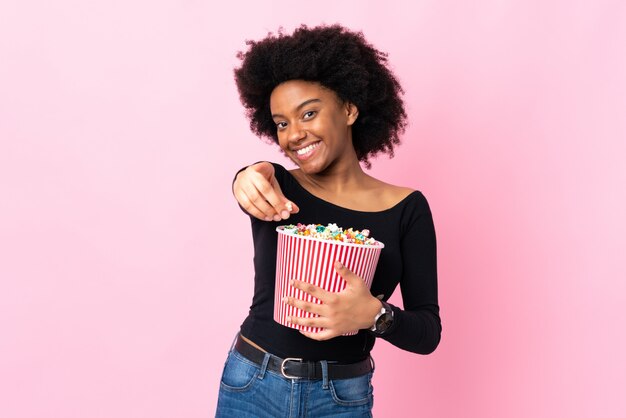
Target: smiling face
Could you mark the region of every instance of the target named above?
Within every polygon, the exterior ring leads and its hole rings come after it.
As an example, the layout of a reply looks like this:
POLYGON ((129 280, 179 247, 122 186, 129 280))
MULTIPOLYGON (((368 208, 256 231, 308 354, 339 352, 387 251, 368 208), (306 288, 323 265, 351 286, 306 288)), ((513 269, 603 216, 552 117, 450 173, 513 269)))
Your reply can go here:
POLYGON ((305 173, 310 174, 320 173, 330 167, 353 161, 357 157, 352 144, 351 127, 358 115, 358 109, 350 103, 340 101, 336 94, 331 90, 323 87, 318 83, 299 80, 291 80, 278 85, 273 91, 270 98, 270 106, 273 119, 276 125, 278 140, 281 148, 305 173))

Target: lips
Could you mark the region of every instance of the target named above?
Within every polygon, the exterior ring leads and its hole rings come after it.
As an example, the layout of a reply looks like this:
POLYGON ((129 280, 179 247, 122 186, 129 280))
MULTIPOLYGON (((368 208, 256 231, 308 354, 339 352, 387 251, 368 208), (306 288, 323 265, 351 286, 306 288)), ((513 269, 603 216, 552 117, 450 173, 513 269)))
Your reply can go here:
POLYGON ((322 141, 318 141, 313 143, 312 143, 304 147, 294 150, 297 158, 300 160, 305 160, 309 158, 314 154, 316 149, 317 149, 321 142, 322 141))
POLYGON ((297 150, 296 149, 296 153, 299 155, 303 155, 308 153, 318 146, 319 145, 319 141, 297 150))

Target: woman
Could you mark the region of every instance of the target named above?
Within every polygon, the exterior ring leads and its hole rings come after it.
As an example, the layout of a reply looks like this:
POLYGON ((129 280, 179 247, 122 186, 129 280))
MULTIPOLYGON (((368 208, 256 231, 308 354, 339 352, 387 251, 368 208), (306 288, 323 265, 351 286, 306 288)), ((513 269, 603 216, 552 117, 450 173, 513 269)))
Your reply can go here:
POLYGON ((254 133, 273 140, 298 168, 288 171, 279 164, 260 162, 241 170, 233 182, 233 192, 239 204, 251 217, 254 244, 255 287, 252 305, 226 361, 220 387, 217 411, 218 417, 353 417, 370 416, 373 403, 371 348, 379 337, 402 349, 428 355, 438 346, 441 331, 437 293, 436 250, 434 226, 427 201, 419 191, 385 183, 366 174, 359 163, 370 166, 369 159, 379 153, 392 154, 406 123, 401 86, 387 67, 386 56, 368 43, 362 35, 335 25, 310 28, 302 26, 291 34, 269 35, 259 42, 249 42, 249 51, 239 54, 243 64, 235 72, 236 83, 254 133), (370 291, 360 278, 337 262, 334 267, 347 283, 344 291, 333 294, 295 279, 292 285, 321 300, 320 306, 291 298, 285 303, 320 316, 313 318, 291 317, 291 323, 325 328, 319 333, 302 332, 273 322, 276 251, 276 226, 289 223, 322 224, 335 223, 340 226, 369 230, 384 245, 370 291), (401 288, 404 310, 385 302, 399 283, 401 288), (355 336, 341 336, 346 332, 360 330, 355 336))

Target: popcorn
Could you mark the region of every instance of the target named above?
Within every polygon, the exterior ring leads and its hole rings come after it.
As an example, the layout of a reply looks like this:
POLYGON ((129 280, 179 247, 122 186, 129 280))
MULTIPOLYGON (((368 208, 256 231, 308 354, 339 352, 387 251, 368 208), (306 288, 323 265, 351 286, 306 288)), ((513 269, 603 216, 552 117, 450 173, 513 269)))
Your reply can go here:
POLYGON ((345 230, 333 223, 329 223, 326 227, 320 224, 311 224, 307 225, 299 223, 296 225, 285 225, 283 229, 285 233, 296 235, 305 236, 318 239, 334 241, 339 241, 345 243, 368 245, 380 245, 380 243, 370 236, 370 232, 367 228, 360 231, 352 228, 345 230))

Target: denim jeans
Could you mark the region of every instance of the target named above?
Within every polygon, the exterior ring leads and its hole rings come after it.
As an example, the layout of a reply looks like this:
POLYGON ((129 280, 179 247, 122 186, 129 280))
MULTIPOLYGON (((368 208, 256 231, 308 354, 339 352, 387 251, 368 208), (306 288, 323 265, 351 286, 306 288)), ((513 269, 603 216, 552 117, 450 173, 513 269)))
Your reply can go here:
POLYGON ((266 368, 271 354, 266 354, 263 364, 259 366, 245 358, 232 347, 226 360, 221 380, 216 414, 216 418, 230 417, 235 418, 256 418, 337 417, 341 418, 364 417, 372 417, 373 389, 371 382, 373 372, 353 378, 330 380, 325 372, 323 379, 311 380, 302 378, 290 379, 266 368))

